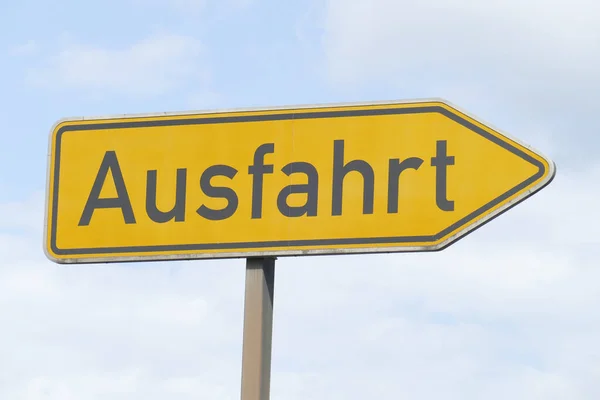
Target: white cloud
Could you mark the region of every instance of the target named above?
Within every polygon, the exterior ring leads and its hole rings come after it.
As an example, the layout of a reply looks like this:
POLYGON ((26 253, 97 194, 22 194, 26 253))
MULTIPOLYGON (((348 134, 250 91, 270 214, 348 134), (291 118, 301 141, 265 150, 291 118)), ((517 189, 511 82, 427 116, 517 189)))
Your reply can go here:
POLYGON ((255 0, 222 0, 218 1, 206 0, 129 0, 135 5, 145 8, 155 6, 167 8, 175 11, 184 13, 189 15, 191 13, 195 14, 199 12, 205 12, 210 7, 215 7, 224 8, 229 11, 242 9, 252 4, 255 0))
POLYGON ((32 40, 28 40, 28 41, 23 43, 16 46, 12 49, 13 54, 19 55, 26 56, 32 55, 36 53, 38 49, 38 45, 36 41, 32 40))
MULTIPOLYGON (((330 51, 329 60, 334 71, 348 77, 371 72, 374 79, 382 72, 389 74, 408 68, 417 71, 421 68, 432 69, 442 75, 449 70, 465 77, 485 66, 501 73, 512 73, 515 69, 531 72, 570 72, 592 73, 600 59, 599 50, 600 29, 596 22, 600 14, 600 6, 593 0, 559 1, 500 1, 476 2, 457 0, 429 0, 418 2, 383 0, 368 1, 360 0, 329 0, 327 11, 327 30, 326 43, 330 51)), ((397 76, 400 81, 411 76, 397 76)), ((537 76, 529 76, 535 81, 537 76)), ((478 71, 483 75, 487 71, 478 71)))
POLYGON ((600 80, 596 71, 600 68, 600 3, 593 0, 553 1, 529 0, 488 1, 446 0, 404 1, 386 0, 327 0, 325 15, 325 32, 323 40, 327 76, 334 85, 343 88, 376 84, 387 87, 390 93, 398 93, 398 97, 416 97, 440 96, 481 109, 499 103, 505 110, 512 107, 531 120, 534 111, 541 111, 554 122, 557 117, 591 116, 599 99, 600 80))
POLYGON ((28 198, 22 201, 15 201, 3 204, 0 210, 0 227, 5 229, 20 230, 31 232, 35 232, 43 228, 44 218, 44 197, 45 193, 41 190, 33 193, 28 198))
POLYGON ((178 11, 191 12, 203 11, 210 2, 207 0, 142 0, 129 0, 132 4, 140 7, 147 8, 150 6, 160 6, 165 7, 172 8, 178 11))
POLYGON ((64 48, 42 65, 30 70, 27 77, 30 83, 46 87, 86 90, 95 94, 113 93, 137 95, 150 95, 161 94, 178 88, 194 86, 201 87, 207 79, 207 68, 200 43, 191 37, 164 34, 151 37, 124 48, 116 49, 101 48, 87 45, 71 44, 64 48))

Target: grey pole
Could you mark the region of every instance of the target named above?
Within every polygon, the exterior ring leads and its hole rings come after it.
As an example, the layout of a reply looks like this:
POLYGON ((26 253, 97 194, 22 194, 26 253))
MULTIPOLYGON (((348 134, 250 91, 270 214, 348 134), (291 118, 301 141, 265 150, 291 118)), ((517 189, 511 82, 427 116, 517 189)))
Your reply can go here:
POLYGON ((247 258, 246 265, 245 300, 244 311, 242 370, 241 400, 269 400, 270 396, 271 355, 272 339, 274 276, 275 258, 268 257, 266 258, 247 258))

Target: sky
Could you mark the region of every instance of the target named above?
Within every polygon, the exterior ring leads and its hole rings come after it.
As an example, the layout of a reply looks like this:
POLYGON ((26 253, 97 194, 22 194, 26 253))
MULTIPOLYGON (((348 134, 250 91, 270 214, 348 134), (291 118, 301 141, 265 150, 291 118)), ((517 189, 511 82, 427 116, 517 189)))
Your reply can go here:
POLYGON ((492 0, 478 3, 462 0, 313 0, 286 2, 271 0, 152 0, 54 1, 3 1, 0 11, 0 195, 0 398, 17 400, 176 399, 237 399, 240 389, 245 260, 226 260, 66 266, 49 262, 43 252, 44 207, 49 130, 62 117, 442 97, 550 156, 558 166, 555 181, 541 192, 440 253, 279 258, 276 269, 271 390, 272 399, 540 399, 600 399, 600 262, 600 171, 597 106, 600 102, 600 3, 592 0, 492 0))

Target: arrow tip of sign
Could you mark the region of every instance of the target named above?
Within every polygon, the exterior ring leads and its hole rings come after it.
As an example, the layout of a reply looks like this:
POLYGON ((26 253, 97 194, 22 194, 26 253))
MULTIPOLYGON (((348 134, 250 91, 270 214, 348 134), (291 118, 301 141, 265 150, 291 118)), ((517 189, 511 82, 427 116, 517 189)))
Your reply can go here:
POLYGON ((523 202, 550 184, 555 179, 557 168, 556 163, 552 160, 538 153, 537 154, 547 162, 548 166, 545 176, 535 185, 530 190, 515 198, 487 216, 486 218, 480 220, 468 228, 449 237, 435 246, 431 246, 429 250, 432 252, 438 252, 443 250, 456 243, 456 242, 502 215, 514 207, 523 202))

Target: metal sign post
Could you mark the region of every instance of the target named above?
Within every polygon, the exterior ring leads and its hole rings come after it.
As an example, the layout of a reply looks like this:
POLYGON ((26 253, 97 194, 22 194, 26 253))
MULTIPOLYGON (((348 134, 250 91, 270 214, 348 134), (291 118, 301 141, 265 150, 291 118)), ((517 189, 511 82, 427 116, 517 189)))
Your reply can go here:
POLYGON ((242 370, 241 400, 268 400, 270 395, 271 354, 272 340, 274 277, 275 257, 265 258, 248 258, 246 262, 246 272, 243 341, 242 370))

